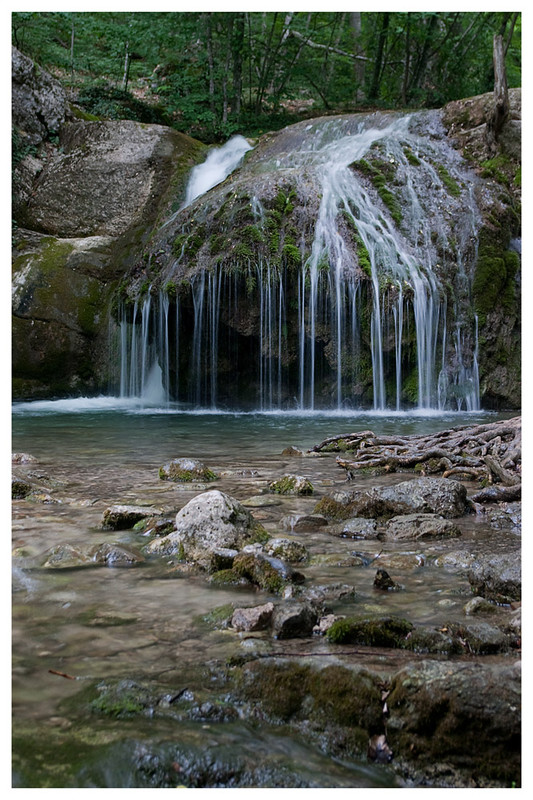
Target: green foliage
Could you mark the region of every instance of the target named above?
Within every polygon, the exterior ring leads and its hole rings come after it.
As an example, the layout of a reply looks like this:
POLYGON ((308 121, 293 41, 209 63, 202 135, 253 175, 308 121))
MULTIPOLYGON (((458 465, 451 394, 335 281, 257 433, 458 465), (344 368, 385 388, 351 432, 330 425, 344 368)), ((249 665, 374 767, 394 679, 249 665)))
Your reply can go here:
POLYGON ((168 124, 206 142, 224 141, 236 131, 252 137, 326 111, 353 111, 370 104, 388 107, 434 107, 493 89, 492 46, 494 33, 502 33, 507 46, 506 66, 509 86, 521 85, 521 15, 510 12, 338 12, 310 11, 286 12, 98 12, 15 12, 12 16, 12 43, 80 95, 78 103, 90 115, 168 124))

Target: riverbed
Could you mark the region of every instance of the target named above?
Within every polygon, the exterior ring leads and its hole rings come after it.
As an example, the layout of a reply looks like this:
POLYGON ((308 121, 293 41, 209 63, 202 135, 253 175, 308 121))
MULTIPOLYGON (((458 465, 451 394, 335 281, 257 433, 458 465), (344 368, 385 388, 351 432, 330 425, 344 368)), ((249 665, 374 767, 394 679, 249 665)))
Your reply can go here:
MULTIPOLYGON (((248 774, 249 781, 237 785, 287 787, 402 787, 403 782, 389 765, 333 758, 284 728, 256 724, 244 718, 212 723, 200 717, 171 723, 166 719, 104 720, 67 704, 85 685, 99 680, 130 679, 153 681, 200 696, 205 689, 205 669, 262 645, 286 652, 300 648, 302 643, 269 641, 266 634, 249 636, 226 629, 210 629, 197 622, 224 604, 251 606, 273 599, 264 592, 213 587, 203 576, 187 574, 161 558, 152 558, 132 567, 95 566, 55 569, 39 566, 48 550, 60 543, 82 548, 110 541, 142 550, 148 539, 140 532, 102 530, 102 512, 111 504, 152 505, 170 516, 206 488, 216 488, 242 501, 266 493, 269 482, 288 472, 305 475, 316 489, 312 497, 277 496, 272 504, 251 509, 271 536, 287 536, 279 521, 290 514, 310 513, 321 496, 346 487, 346 474, 336 463, 334 454, 294 457, 280 455, 290 444, 306 451, 328 436, 370 429, 377 433, 421 433, 506 418, 485 412, 457 413, 238 413, 171 408, 142 408, 134 401, 100 398, 72 401, 21 403, 13 407, 13 452, 30 453, 37 461, 16 469, 41 486, 49 501, 16 500, 13 504, 13 641, 14 785, 20 787, 141 787, 154 785, 146 771, 132 771, 130 740, 147 752, 178 742, 192 764, 210 757, 218 766, 211 775, 248 774), (215 485, 161 482, 157 469, 172 458, 197 457, 220 476, 215 485), (41 740, 41 753, 26 743, 41 740)), ((434 563, 449 550, 504 552, 520 546, 516 532, 500 531, 495 545, 493 528, 472 514, 461 520, 461 541, 397 544, 332 537, 325 528, 311 533, 292 534, 310 550, 311 561, 302 568, 307 581, 318 584, 345 583, 355 587, 360 608, 407 617, 416 626, 435 626, 446 620, 461 619, 470 591, 467 579, 434 563), (377 594, 372 584, 377 566, 386 566, 402 591, 377 594), (363 554, 370 567, 352 566, 350 556, 363 554)), ((404 479, 397 476, 359 477, 350 486, 379 485, 404 479)), ((330 646, 319 636, 304 644, 322 658, 331 658, 330 646)), ((384 668, 390 658, 401 661, 401 654, 375 653, 366 657, 384 668)))

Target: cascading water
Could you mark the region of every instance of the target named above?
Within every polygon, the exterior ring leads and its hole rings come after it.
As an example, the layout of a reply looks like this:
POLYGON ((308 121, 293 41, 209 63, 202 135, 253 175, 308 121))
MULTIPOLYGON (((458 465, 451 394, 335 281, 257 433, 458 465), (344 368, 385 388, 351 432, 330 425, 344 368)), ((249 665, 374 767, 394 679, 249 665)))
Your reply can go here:
MULTIPOLYGON (((189 294, 161 288, 123 311, 121 319, 121 395, 146 396, 149 375, 166 402, 178 400, 204 407, 251 405, 264 411, 296 406, 302 409, 355 407, 370 403, 376 411, 406 407, 479 409, 477 324, 469 309, 469 278, 461 253, 475 250, 478 221, 472 189, 474 180, 438 136, 428 135, 427 125, 435 123, 430 114, 376 119, 363 117, 356 130, 346 128, 345 117, 309 125, 297 149, 276 155, 275 170, 286 176, 312 172, 320 199, 311 247, 306 251, 303 235, 292 251, 292 263, 281 263, 264 252, 255 256, 249 251, 229 268, 213 259, 208 268, 193 270, 186 278, 189 294), (441 275, 440 257, 450 241, 451 205, 463 222, 453 228, 456 303, 451 310, 441 275), (402 189, 400 207, 382 181, 369 160, 375 151, 402 189)), ((233 137, 225 154, 217 149, 192 173, 184 208, 193 202, 196 210, 202 193, 228 176, 250 146, 242 137, 233 137)), ((250 201, 255 236, 262 242, 270 220, 261 198, 254 194, 250 201)), ((184 244, 166 273, 178 270, 187 250, 184 244)))

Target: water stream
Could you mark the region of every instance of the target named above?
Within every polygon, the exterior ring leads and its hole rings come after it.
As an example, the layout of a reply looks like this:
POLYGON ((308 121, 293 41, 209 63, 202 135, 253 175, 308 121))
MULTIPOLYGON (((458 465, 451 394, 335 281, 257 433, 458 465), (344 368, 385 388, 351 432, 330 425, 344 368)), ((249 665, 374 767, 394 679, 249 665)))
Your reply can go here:
MULTIPOLYGON (((88 682, 118 678, 162 682, 173 692, 186 688, 196 694, 206 690, 198 682, 207 664, 223 661, 257 645, 257 638, 226 631, 209 631, 197 623, 199 617, 228 602, 252 606, 271 598, 261 593, 214 588, 201 577, 184 576, 159 558, 131 568, 92 567, 73 569, 44 569, 35 564, 53 546, 67 543, 79 548, 108 541, 141 548, 147 540, 140 534, 101 530, 102 511, 112 503, 152 504, 172 514, 207 486, 168 484, 158 479, 158 467, 172 457, 199 457, 221 475, 215 486, 241 500, 263 492, 271 479, 294 469, 310 478, 317 489, 314 497, 287 497, 254 513, 272 535, 288 535, 279 525, 282 515, 309 512, 322 494, 346 487, 343 471, 337 467, 334 455, 293 460, 279 455, 290 443, 307 449, 329 435, 369 428, 377 432, 419 433, 496 417, 485 414, 319 413, 215 413, 206 408, 195 413, 174 404, 146 408, 145 402, 110 397, 15 404, 13 411, 13 451, 32 453, 39 461, 22 469, 45 487, 58 502, 46 504, 21 500, 13 503, 14 570, 13 585, 13 695, 15 747, 15 786, 144 787, 143 779, 126 768, 139 748, 148 755, 166 747, 181 747, 189 759, 211 759, 231 773, 237 763, 246 765, 263 785, 346 787, 400 786, 401 782, 386 766, 332 759, 282 729, 251 725, 246 719, 225 723, 149 721, 118 722, 70 709, 64 703, 88 682), (24 751, 25 735, 41 736, 42 760, 24 751), (78 680, 65 680, 49 670, 74 675, 78 680), (127 745, 126 733, 136 745, 127 745)), ((303 571, 315 583, 346 582, 356 587, 359 607, 408 616, 416 625, 432 625, 460 616, 468 589, 465 579, 434 565, 435 557, 452 549, 483 552, 491 532, 474 517, 463 521, 463 538, 455 544, 384 546, 384 556, 409 555, 409 565, 388 567, 404 591, 376 597, 371 584, 375 569, 312 561, 303 571)), ((337 538, 322 532, 296 535, 314 555, 348 555, 355 550, 375 556, 383 544, 337 538)), ((501 534, 498 547, 517 546, 511 534, 501 534)), ((276 645, 290 650, 290 641, 276 645)))

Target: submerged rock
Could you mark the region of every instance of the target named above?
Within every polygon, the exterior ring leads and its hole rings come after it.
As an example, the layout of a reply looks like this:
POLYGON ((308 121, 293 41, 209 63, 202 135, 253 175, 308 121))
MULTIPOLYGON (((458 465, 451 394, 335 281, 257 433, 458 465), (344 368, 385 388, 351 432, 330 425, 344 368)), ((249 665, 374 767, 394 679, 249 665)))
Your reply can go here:
POLYGON ((24 499, 32 492, 33 488, 30 483, 23 479, 16 476, 12 476, 12 499, 24 499))
POLYGON ((198 460, 187 458, 178 458, 171 461, 159 468, 159 479, 164 480, 177 482, 212 481, 217 479, 218 475, 198 460))
POLYGON ((100 564, 104 564, 108 566, 130 566, 134 564, 141 563, 145 560, 141 553, 131 548, 127 548, 121 545, 109 543, 104 543, 91 551, 90 554, 94 562, 100 564))
POLYGON ((375 520, 363 518, 349 518, 342 522, 328 526, 327 533, 341 538, 362 539, 377 539, 379 531, 375 520))

